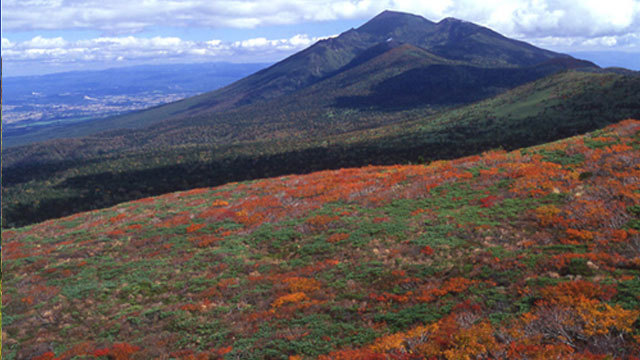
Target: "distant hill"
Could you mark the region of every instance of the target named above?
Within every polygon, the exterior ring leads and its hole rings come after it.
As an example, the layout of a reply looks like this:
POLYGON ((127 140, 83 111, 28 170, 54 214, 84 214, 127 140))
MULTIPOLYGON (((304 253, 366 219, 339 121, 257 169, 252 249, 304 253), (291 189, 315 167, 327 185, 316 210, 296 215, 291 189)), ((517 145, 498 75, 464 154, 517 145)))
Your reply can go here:
POLYGON ((612 67, 617 68, 624 68, 636 71, 640 71, 640 53, 636 52, 608 51, 577 51, 571 53, 576 57, 585 59, 589 59, 593 62, 604 68, 612 67))
POLYGON ((170 193, 3 232, 2 352, 9 359, 72 359, 76 358, 149 359, 490 359, 631 359, 640 349, 640 170, 640 120, 626 120, 589 134, 511 152, 495 150, 472 156, 422 165, 368 166, 285 176, 170 193))

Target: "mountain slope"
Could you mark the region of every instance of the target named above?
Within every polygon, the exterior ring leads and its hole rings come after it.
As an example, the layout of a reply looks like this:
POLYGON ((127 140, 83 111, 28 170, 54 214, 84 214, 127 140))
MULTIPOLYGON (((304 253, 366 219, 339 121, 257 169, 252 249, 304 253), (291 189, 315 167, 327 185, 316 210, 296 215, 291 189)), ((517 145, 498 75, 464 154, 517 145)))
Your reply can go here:
MULTIPOLYGON (((197 125, 155 132, 120 132, 112 136, 59 141, 6 150, 3 154, 3 226, 19 226, 85 210, 100 208, 143 197, 179 190, 291 173, 304 173, 325 169, 372 164, 392 164, 452 158, 477 153, 499 147, 510 149, 546 142, 596 129, 624 118, 640 116, 640 77, 578 72, 565 72, 530 83, 478 103, 435 114, 423 108, 390 112, 376 112, 375 122, 392 124, 327 136, 297 136, 291 129, 267 123, 274 138, 230 144, 206 142, 221 136, 219 130, 197 125)), ((361 112, 352 112, 353 124, 357 127, 361 112)), ((328 113, 325 122, 328 128, 337 114, 328 113)), ((314 130, 321 134, 326 130, 317 125, 314 130)), ((294 114, 305 116, 310 114, 302 111, 294 114)), ((309 107, 300 102, 301 110, 309 107)))
POLYGON ((388 40, 409 44, 423 48, 445 58, 453 54, 453 58, 483 65, 520 66, 533 65, 553 58, 569 56, 537 48, 525 43, 508 39, 488 29, 458 20, 446 19, 436 24, 419 16, 397 12, 385 11, 357 29, 350 30, 335 38, 323 40, 300 52, 270 67, 219 91, 203 95, 192 102, 188 114, 192 115, 200 111, 212 111, 272 98, 295 91, 310 85, 346 66, 362 52, 388 40))
MULTIPOLYGON (((173 103, 121 116, 78 124, 61 130, 70 137, 92 134, 102 131, 126 128, 143 128, 162 121, 178 122, 194 117, 206 117, 211 126, 216 124, 216 114, 251 104, 258 104, 290 94, 348 70, 365 60, 369 60, 368 56, 378 55, 388 41, 415 46, 451 62, 457 62, 476 67, 506 68, 530 67, 555 58, 573 59, 567 55, 547 51, 522 42, 506 38, 486 28, 456 19, 446 19, 436 24, 419 16, 404 13, 385 11, 360 27, 345 32, 336 37, 323 40, 265 69, 221 89, 173 103)), ((597 68, 594 64, 585 63, 586 67, 597 68)))
MULTIPOLYGON (((145 129, 107 132, 85 140, 63 140, 6 150, 4 158, 7 164, 15 163, 14 154, 23 154, 24 159, 31 157, 35 149, 66 148, 66 144, 81 143, 88 151, 103 152, 103 143, 111 143, 120 151, 147 146, 154 148, 200 143, 223 144, 254 140, 304 138, 334 135, 350 131, 390 124, 407 117, 428 116, 455 106, 487 98, 522 84, 573 68, 590 69, 591 63, 570 59, 543 63, 533 67, 517 68, 484 68, 442 58, 413 45, 386 42, 370 49, 351 63, 341 72, 289 95, 215 114, 194 115, 161 122, 145 129)), ((56 151, 42 150, 43 154, 55 155, 56 151)), ((584 76, 598 76, 592 73, 584 76)))
POLYGON ((640 244, 640 121, 628 120, 587 135, 509 153, 498 151, 434 164, 355 168, 289 176, 168 194, 3 232, 3 352, 8 358, 43 359, 84 357, 135 358, 352 359, 481 358, 542 359, 627 358, 639 352, 640 244))

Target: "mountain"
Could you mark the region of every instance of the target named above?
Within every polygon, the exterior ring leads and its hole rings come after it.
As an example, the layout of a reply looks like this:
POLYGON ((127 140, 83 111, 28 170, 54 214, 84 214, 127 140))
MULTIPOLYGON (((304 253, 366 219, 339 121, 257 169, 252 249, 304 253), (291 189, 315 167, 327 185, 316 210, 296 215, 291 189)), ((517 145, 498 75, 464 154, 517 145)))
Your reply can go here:
POLYGON ((469 359, 473 358, 546 359, 632 359, 640 347, 640 234, 640 121, 627 120, 589 134, 510 152, 495 150, 468 157, 422 165, 371 166, 285 176, 166 194, 3 232, 2 351, 10 359, 132 358, 219 359, 469 359))
POLYGON ((488 29, 469 23, 453 19, 446 19, 436 24, 419 16, 399 12, 385 11, 357 29, 352 29, 335 38, 322 40, 308 48, 274 65, 221 90, 203 95, 192 102, 189 108, 191 116, 196 111, 210 111, 266 100, 301 89, 349 67, 348 65, 363 52, 390 40, 420 47, 434 54, 445 58, 470 62, 471 64, 495 66, 519 66, 534 65, 553 58, 569 56, 540 49, 525 43, 508 39, 488 29))
MULTIPOLYGON (((178 122, 198 116, 206 117, 211 124, 215 123, 216 114, 252 104, 261 104, 301 90, 320 82, 327 80, 366 62, 382 56, 393 48, 403 44, 421 49, 422 54, 415 57, 440 58, 441 63, 466 66, 473 72, 469 77, 477 79, 479 69, 492 68, 494 72, 500 72, 497 68, 531 68, 553 59, 565 59, 565 66, 556 66, 556 71, 574 67, 598 69, 593 63, 575 60, 569 56, 537 48, 529 44, 507 38, 489 29, 464 21, 448 18, 436 23, 415 15, 397 12, 385 11, 358 28, 349 30, 334 38, 322 40, 306 49, 254 74, 221 89, 158 107, 117 117, 87 122, 48 132, 52 138, 65 136, 74 137, 110 130, 125 128, 142 128, 164 121, 178 122)), ((444 69, 450 73, 456 73, 463 78, 467 75, 464 68, 444 69)), ((518 77, 532 79, 543 75, 536 69, 527 74, 518 77)), ((386 66, 395 68, 398 73, 405 71, 404 65, 387 62, 386 66)), ((499 89, 518 86, 520 82, 511 83, 505 78, 499 89)), ((468 102, 487 96, 481 94, 470 94, 468 102)), ((394 84, 399 87, 410 88, 413 84, 394 84)), ((481 76, 497 77, 489 72, 481 76)), ((423 78, 431 73, 421 73, 423 78)))
POLYGON ((429 161, 472 154, 501 146, 512 149, 591 131, 624 118, 640 118, 640 77, 633 73, 609 73, 589 62, 547 51, 504 37, 488 29, 452 18, 435 23, 418 16, 386 11, 360 27, 322 41, 270 67, 213 92, 115 118, 84 122, 54 129, 49 134, 72 137, 7 148, 3 152, 3 226, 19 226, 80 211, 105 207, 124 201, 179 190, 290 173, 302 173, 339 167, 429 161))

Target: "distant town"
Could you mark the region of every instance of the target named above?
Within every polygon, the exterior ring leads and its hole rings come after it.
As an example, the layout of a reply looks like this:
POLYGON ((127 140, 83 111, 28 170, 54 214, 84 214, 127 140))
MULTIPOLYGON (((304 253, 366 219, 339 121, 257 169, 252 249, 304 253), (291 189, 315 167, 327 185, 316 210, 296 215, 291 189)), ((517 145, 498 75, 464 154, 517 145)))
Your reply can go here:
POLYGON ((25 100, 16 104, 4 104, 2 119, 5 125, 9 124, 13 127, 30 126, 45 122, 47 123, 82 118, 94 118, 117 114, 163 104, 179 100, 195 94, 190 92, 170 93, 151 92, 147 93, 120 95, 88 96, 87 95, 61 96, 59 102, 43 102, 36 93, 32 102, 25 100), (68 102, 63 100, 70 97, 68 102))

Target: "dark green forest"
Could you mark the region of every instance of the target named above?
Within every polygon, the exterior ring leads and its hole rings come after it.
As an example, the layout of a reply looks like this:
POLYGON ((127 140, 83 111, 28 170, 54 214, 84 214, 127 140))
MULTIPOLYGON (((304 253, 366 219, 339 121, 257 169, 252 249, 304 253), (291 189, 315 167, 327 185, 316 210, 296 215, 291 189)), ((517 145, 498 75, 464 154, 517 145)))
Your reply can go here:
MULTIPOLYGON (((625 118, 640 117, 640 77, 570 71, 529 83, 487 100, 434 114, 424 109, 400 112, 389 112, 374 110, 361 111, 359 116, 378 126, 335 134, 331 128, 324 129, 327 135, 313 137, 304 135, 327 124, 307 122, 298 131, 299 136, 276 136, 259 141, 237 141, 230 144, 204 142, 209 138, 205 128, 195 126, 177 127, 171 137, 156 137, 153 129, 143 132, 116 133, 102 139, 102 143, 88 139, 71 140, 30 147, 29 161, 23 161, 25 153, 7 152, 3 172, 3 227, 21 226, 85 210, 107 207, 121 202, 190 188, 217 185, 229 182, 330 169, 378 164, 417 163, 463 156, 496 148, 513 149, 555 140, 597 129, 625 118), (174 143, 175 139, 181 139, 183 143, 174 143)), ((245 136, 253 139, 261 137, 263 129, 245 127, 245 136)))

